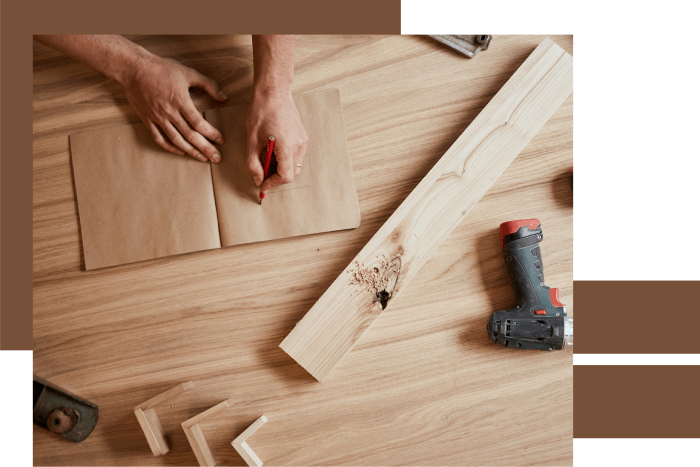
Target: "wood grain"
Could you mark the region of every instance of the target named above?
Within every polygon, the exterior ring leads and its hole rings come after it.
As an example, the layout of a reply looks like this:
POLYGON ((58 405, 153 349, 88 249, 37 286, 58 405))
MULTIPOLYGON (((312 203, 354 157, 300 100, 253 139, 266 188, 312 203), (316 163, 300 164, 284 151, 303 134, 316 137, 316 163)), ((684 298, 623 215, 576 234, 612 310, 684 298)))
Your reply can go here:
POLYGON ((573 58, 547 37, 541 43, 381 228, 283 341, 279 346, 318 380, 323 381, 375 321, 407 285, 425 263, 516 157, 573 90, 573 58), (369 284, 356 281, 358 270, 379 278, 369 284))
MULTIPOLYGON (((322 385, 277 346, 361 250, 544 38, 534 36, 495 36, 488 50, 469 60, 429 38, 408 36, 298 36, 293 93, 339 87, 362 219, 359 229, 240 246, 85 272, 67 137, 75 132, 139 121, 119 86, 86 67, 37 43, 34 47, 33 273, 34 372, 100 405, 100 418, 93 433, 78 446, 39 428, 34 428, 34 464, 44 465, 197 465, 180 423, 230 397, 236 406, 200 424, 214 458, 222 465, 246 465, 230 443, 263 413, 272 421, 251 438, 251 447, 267 465, 572 465, 572 352, 529 353, 500 348, 488 341, 485 327, 491 312, 511 306, 514 300, 501 254, 498 227, 502 221, 537 217, 546 235, 541 247, 549 286, 560 287, 562 301, 573 315, 573 205, 570 172, 573 155, 573 96, 569 97, 425 264, 408 286, 322 385), (155 459, 133 413, 133 407, 183 381, 193 381, 196 388, 156 408, 172 450, 155 459)), ((140 36, 131 38, 153 52, 182 62, 215 79, 229 96, 228 106, 248 100, 253 86, 251 36, 140 36)), ((199 91, 192 91, 199 111, 221 106, 199 91)), ((573 55, 572 36, 551 36, 554 42, 573 55)))

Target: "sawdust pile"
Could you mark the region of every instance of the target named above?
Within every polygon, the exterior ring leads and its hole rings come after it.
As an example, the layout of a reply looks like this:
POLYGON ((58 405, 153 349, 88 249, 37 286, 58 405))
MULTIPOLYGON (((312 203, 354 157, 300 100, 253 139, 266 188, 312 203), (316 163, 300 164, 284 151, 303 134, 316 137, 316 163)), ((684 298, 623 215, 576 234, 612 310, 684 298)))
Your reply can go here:
POLYGON ((350 284, 354 285, 358 285, 362 287, 368 292, 376 294, 378 291, 383 290, 388 286, 389 278, 382 273, 387 269, 388 265, 385 260, 380 267, 367 268, 360 265, 359 261, 354 261, 356 268, 353 270, 347 272, 351 274, 350 284))

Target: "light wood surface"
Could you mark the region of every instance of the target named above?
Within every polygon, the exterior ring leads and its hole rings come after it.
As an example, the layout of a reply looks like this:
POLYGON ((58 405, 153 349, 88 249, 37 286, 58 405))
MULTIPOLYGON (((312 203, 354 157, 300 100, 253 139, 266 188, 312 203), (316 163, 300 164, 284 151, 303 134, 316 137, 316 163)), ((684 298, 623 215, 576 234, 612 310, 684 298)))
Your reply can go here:
MULTIPOLYGON (((546 235, 541 247, 549 286, 560 288, 562 301, 572 313, 572 232, 573 96, 569 97, 415 276, 406 289, 335 369, 332 377, 320 384, 277 346, 282 341, 535 48, 544 36, 496 36, 488 50, 469 60, 429 38, 408 36, 299 36, 296 46, 294 92, 339 87, 362 218, 359 229, 233 247, 86 272, 81 250, 77 209, 67 136, 73 132, 139 121, 118 86, 86 67, 37 43, 34 49, 34 372, 100 406, 100 419, 92 435, 78 445, 34 427, 34 460, 36 465, 195 465, 197 461, 179 424, 229 397, 235 406, 204 421, 201 428, 218 465, 246 465, 230 443, 263 413, 274 421, 254 435, 254 451, 269 465, 533 465, 572 465, 572 352, 519 352, 489 343, 485 327, 491 312, 509 307, 514 301, 501 253, 498 226, 503 221, 537 217, 546 235), (137 404, 190 379, 197 386, 157 411, 171 446, 169 454, 154 459, 132 410, 137 404)), ((145 37, 132 38, 153 52, 176 59, 219 81, 230 98, 227 106, 248 100, 252 87, 252 52, 250 36, 145 37)), ((194 97, 200 111, 218 106, 198 90, 194 97)), ((554 42, 573 55, 572 36, 551 36, 554 42)))
POLYGON ((528 58, 373 237, 279 346, 317 379, 323 381, 383 312, 395 299, 453 230, 458 225, 573 90, 573 58, 547 37, 528 58), (355 281, 359 270, 371 275, 373 271, 380 278, 367 284, 355 281))

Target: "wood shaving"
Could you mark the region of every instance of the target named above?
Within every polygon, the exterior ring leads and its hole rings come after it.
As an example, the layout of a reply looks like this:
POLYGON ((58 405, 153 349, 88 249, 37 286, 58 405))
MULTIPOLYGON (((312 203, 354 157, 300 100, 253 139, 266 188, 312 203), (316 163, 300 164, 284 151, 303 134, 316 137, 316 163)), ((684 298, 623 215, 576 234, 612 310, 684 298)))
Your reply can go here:
POLYGON ((367 291, 376 294, 378 291, 383 290, 387 287, 389 279, 388 277, 384 277, 384 271, 388 268, 388 263, 384 260, 380 266, 369 268, 360 265, 359 261, 355 261, 356 268, 349 273, 351 273, 350 284, 355 285, 359 285, 367 291))

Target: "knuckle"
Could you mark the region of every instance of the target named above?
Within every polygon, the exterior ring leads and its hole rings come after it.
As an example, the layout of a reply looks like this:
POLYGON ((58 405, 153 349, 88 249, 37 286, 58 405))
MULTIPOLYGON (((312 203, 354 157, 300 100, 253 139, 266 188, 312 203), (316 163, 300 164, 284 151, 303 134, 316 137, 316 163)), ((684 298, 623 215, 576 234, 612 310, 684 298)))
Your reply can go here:
POLYGON ((174 143, 178 144, 182 144, 182 139, 180 135, 177 131, 173 131, 172 129, 169 129, 166 133, 169 139, 174 143))
POLYGON ((185 130, 184 128, 183 135, 188 141, 192 142, 196 141, 197 133, 191 129, 190 128, 186 128, 185 130))
POLYGON ((206 133, 208 129, 206 124, 202 121, 196 121, 193 126, 194 130, 201 134, 202 134, 206 133))
POLYGON ((291 183, 294 179, 293 173, 285 172, 281 174, 280 173, 280 178, 281 182, 286 184, 291 183))

